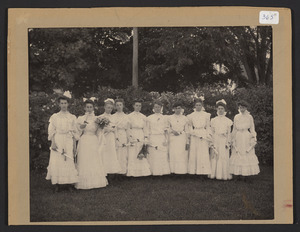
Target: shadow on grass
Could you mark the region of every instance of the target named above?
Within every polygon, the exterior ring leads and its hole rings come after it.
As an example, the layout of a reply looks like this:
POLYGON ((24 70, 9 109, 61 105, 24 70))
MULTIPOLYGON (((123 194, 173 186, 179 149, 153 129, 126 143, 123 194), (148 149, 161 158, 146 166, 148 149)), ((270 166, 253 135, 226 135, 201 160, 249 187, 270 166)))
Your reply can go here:
POLYGON ((45 180, 45 174, 34 172, 31 173, 30 194, 30 210, 31 222, 80 221, 127 221, 172 220, 241 220, 264 219, 273 219, 273 171, 272 167, 266 166, 261 166, 261 172, 258 176, 252 177, 253 182, 235 181, 224 181, 212 180, 202 177, 187 175, 179 178, 171 175, 153 178, 149 177, 133 178, 127 179, 120 181, 113 181, 108 187, 99 189, 87 190, 77 190, 71 193, 67 191, 63 191, 55 194, 52 191, 52 186, 50 182, 45 180))

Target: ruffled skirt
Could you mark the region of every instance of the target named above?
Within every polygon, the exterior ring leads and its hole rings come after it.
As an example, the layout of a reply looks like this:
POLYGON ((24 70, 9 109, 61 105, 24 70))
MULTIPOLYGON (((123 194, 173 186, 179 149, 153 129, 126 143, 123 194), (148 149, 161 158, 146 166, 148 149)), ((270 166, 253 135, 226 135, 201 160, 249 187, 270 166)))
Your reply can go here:
POLYGON ((77 172, 73 158, 73 139, 64 134, 56 134, 55 137, 55 141, 59 151, 64 151, 69 158, 64 158, 66 157, 59 152, 58 152, 51 150, 50 155, 49 164, 47 170, 47 174, 46 179, 51 181, 52 184, 73 184, 77 182, 78 182, 78 172, 77 172))
POLYGON ((249 176, 253 175, 257 175, 260 171, 259 166, 259 162, 257 157, 255 154, 255 150, 253 147, 248 153, 247 150, 249 150, 252 146, 251 135, 248 131, 242 132, 238 131, 236 135, 236 143, 232 150, 232 154, 230 158, 230 173, 236 175, 249 176))
POLYGON ((78 189, 86 189, 99 188, 107 186, 108 182, 107 183, 106 175, 102 161, 101 155, 99 153, 99 143, 96 135, 82 135, 79 141, 77 149, 78 149, 77 166, 78 171, 79 175, 79 182, 74 186, 78 189))

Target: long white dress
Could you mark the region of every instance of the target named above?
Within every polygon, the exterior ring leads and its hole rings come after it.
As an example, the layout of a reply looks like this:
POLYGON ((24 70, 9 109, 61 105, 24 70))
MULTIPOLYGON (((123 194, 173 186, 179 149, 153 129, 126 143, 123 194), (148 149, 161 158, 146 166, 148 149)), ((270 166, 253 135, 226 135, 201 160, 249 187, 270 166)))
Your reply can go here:
POLYGON ((151 175, 150 167, 147 158, 139 159, 137 157, 142 148, 145 141, 144 140, 146 125, 146 116, 139 112, 133 112, 128 115, 129 125, 129 135, 131 136, 131 140, 135 142, 133 146, 129 146, 128 149, 128 163, 127 176, 139 177, 140 176, 147 176, 151 175))
POLYGON ((107 181, 101 156, 99 152, 99 141, 96 133, 98 128, 95 122, 96 117, 93 112, 92 114, 87 113, 83 116, 80 116, 77 120, 77 129, 81 132, 81 136, 78 143, 77 150, 77 168, 79 175, 79 182, 74 185, 78 189, 86 189, 99 188, 107 186, 108 182, 107 181), (84 129, 80 129, 80 125, 84 123, 85 120, 88 123, 84 129))
POLYGON ((251 116, 249 112, 245 112, 245 114, 239 114, 235 116, 234 121, 232 137, 232 141, 233 145, 232 154, 230 158, 230 173, 237 175, 247 176, 254 175, 258 174, 260 172, 258 159, 255 153, 254 145, 256 144, 256 135, 253 117, 251 116))
POLYGON ((188 120, 186 116, 182 115, 176 115, 174 114, 168 117, 168 119, 170 132, 169 135, 169 151, 170 169, 171 173, 180 174, 186 174, 188 171, 188 152, 186 149, 186 145, 188 142, 188 130, 189 132, 188 120), (174 131, 175 131, 179 133, 180 134, 176 136, 173 132, 174 131))
POLYGON ((229 172, 229 150, 231 131, 232 121, 224 115, 219 115, 212 119, 211 124, 213 143, 214 149, 211 149, 211 162, 212 172, 209 177, 213 179, 213 178, 227 180, 232 179, 232 175, 229 172))
POLYGON ((164 146, 167 144, 163 144, 166 142, 165 131, 168 130, 168 124, 166 116, 157 113, 150 115, 147 119, 147 126, 149 137, 149 145, 150 143, 149 150, 148 159, 150 166, 152 175, 165 175, 170 174, 170 167, 168 153, 168 146, 164 146))
POLYGON ((121 167, 117 156, 116 147, 115 127, 115 123, 114 122, 111 114, 104 113, 98 117, 104 117, 109 119, 110 120, 110 124, 102 129, 99 129, 98 138, 100 142, 100 149, 101 149, 100 153, 102 157, 105 172, 108 174, 117 174, 121 173, 122 168, 121 167))
POLYGON ((76 116, 71 114, 68 112, 60 112, 54 114, 50 117, 48 131, 48 141, 54 139, 57 146, 57 151, 51 150, 50 155, 49 164, 47 170, 48 170, 46 178, 47 180, 51 180, 51 184, 72 184, 78 182, 78 173, 75 166, 74 159, 75 145, 75 141, 78 140, 78 132, 76 129, 76 116), (61 154, 64 153, 64 155, 61 154))
POLYGON ((112 115, 112 120, 115 124, 116 128, 116 133, 115 131, 116 137, 116 149, 118 160, 120 164, 121 168, 121 170, 120 174, 125 174, 127 173, 128 159, 128 149, 126 145, 128 144, 127 132, 129 123, 128 116, 124 112, 118 113, 120 112, 116 112, 116 113, 112 115))
POLYGON ((196 111, 187 116, 189 120, 190 126, 190 132, 191 136, 189 156, 188 167, 188 173, 191 174, 203 175, 207 175, 211 174, 211 167, 209 153, 209 146, 211 142, 210 116, 211 115, 203 110, 199 112, 196 111))

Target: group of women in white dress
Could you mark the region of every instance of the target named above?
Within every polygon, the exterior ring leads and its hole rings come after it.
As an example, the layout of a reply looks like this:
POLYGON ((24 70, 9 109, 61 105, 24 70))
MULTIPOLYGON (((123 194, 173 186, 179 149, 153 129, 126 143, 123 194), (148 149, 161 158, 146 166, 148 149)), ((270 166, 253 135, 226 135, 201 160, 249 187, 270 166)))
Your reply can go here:
POLYGON ((112 174, 119 177, 129 176, 127 177, 157 176, 175 174, 205 175, 213 179, 228 180, 232 179, 232 175, 248 176, 260 173, 257 157, 255 153, 256 135, 253 118, 247 110, 248 103, 242 101, 238 103, 239 113, 234 118, 234 123, 226 116, 226 103, 223 99, 216 102, 217 116, 211 119, 211 115, 204 110, 203 101, 199 98, 194 101, 194 112, 186 116, 182 113, 184 107, 180 101, 173 104, 174 115, 163 115, 163 105, 158 100, 153 103, 153 114, 147 117, 140 112, 142 108, 142 101, 136 99, 133 103, 133 113, 125 114, 123 110, 125 104, 122 99, 107 99, 104 103, 105 112, 99 116, 94 115, 94 102, 90 99, 84 100, 85 115, 77 117, 68 111, 69 97, 61 96, 58 100, 61 111, 53 114, 50 119, 48 140, 51 141, 49 166, 46 179, 50 180, 55 187, 55 191, 59 191, 59 185, 68 184, 71 191, 74 185, 76 189, 88 189, 104 187, 108 185, 107 175, 112 174), (102 128, 95 122, 98 117, 108 119, 110 123, 102 128), (141 156, 141 150, 146 147, 147 153, 141 156), (113 109, 117 111, 112 114, 113 109))

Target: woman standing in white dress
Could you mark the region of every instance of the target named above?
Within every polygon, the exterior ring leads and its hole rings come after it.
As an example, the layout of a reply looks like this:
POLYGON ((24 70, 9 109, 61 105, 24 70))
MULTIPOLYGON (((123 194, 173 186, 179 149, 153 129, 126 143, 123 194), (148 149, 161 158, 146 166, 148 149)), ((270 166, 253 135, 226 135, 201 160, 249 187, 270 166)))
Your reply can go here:
POLYGON ((116 99, 115 102, 117 112, 116 113, 112 115, 112 120, 115 124, 116 132, 115 130, 116 138, 116 149, 118 160, 120 164, 121 168, 121 172, 118 173, 125 175, 127 173, 128 157, 128 150, 127 146, 128 142, 128 128, 129 124, 128 115, 127 115, 123 112, 124 104, 124 100, 122 99, 116 99))
POLYGON ((248 103, 244 101, 238 103, 240 113, 235 116, 234 119, 233 129, 232 136, 232 154, 230 158, 230 173, 236 175, 247 176, 256 175, 260 172, 258 159, 255 153, 255 149, 254 148, 256 144, 256 134, 254 122, 253 118, 249 112, 247 111, 248 103))
POLYGON ((187 116, 189 120, 191 137, 190 140, 190 146, 188 166, 188 174, 205 175, 211 175, 211 167, 209 155, 209 146, 211 142, 210 116, 211 115, 203 110, 203 101, 200 99, 195 99, 195 111, 187 116))
POLYGON ((75 154, 76 150, 76 141, 79 137, 76 128, 76 116, 68 112, 68 108, 70 97, 62 96, 58 98, 59 108, 60 106, 60 112, 54 114, 50 117, 48 131, 48 140, 51 141, 50 154, 49 164, 47 170, 48 170, 46 178, 47 180, 51 180, 51 184, 55 185, 54 192, 60 191, 59 185, 68 184, 69 190, 72 191, 73 189, 73 184, 78 183, 78 173, 75 166, 74 159, 75 154))
POLYGON ((116 131, 115 124, 112 117, 111 113, 114 107, 114 100, 112 99, 107 99, 104 101, 105 105, 104 106, 105 112, 101 115, 97 117, 101 118, 105 118, 109 119, 110 123, 102 129, 101 127, 99 130, 98 137, 100 142, 101 154, 103 161, 104 169, 107 174, 119 174, 122 170, 117 156, 116 149, 116 140, 115 133, 116 131))
POLYGON ((149 146, 148 151, 149 149, 148 159, 151 169, 152 175, 157 176, 170 174, 170 170, 168 154, 168 125, 167 118, 162 113, 162 107, 163 107, 161 103, 158 101, 154 103, 153 111, 155 113, 147 117, 147 126, 149 137, 149 146))
POLYGON ((186 174, 188 171, 188 158, 189 140, 188 136, 189 130, 189 126, 187 117, 183 115, 183 110, 182 106, 180 102, 176 102, 173 106, 174 114, 168 117, 169 129, 169 151, 170 169, 171 173, 180 174, 186 174))
POLYGON ((140 113, 142 105, 142 101, 138 100, 135 100, 133 105, 134 111, 128 115, 129 124, 128 127, 129 131, 128 136, 129 143, 133 145, 128 147, 128 163, 127 176, 135 177, 146 176, 151 175, 149 164, 147 158, 143 158, 139 159, 138 156, 143 146, 147 142, 146 129, 146 117, 144 114, 140 113))
POLYGON ((232 179, 232 175, 229 172, 229 151, 231 143, 231 131, 232 121, 226 117, 226 108, 227 102, 223 99, 216 102, 217 112, 218 116, 214 117, 211 121, 212 136, 213 140, 211 148, 211 161, 212 173, 208 176, 213 179, 215 178, 221 180, 228 180, 232 179))
POLYGON ((94 102, 91 100, 87 100, 84 102, 85 108, 85 115, 78 117, 77 122, 77 127, 81 135, 78 143, 77 150, 77 167, 79 175, 79 182, 75 184, 75 188, 80 189, 86 189, 99 188, 107 186, 108 182, 107 181, 101 156, 99 152, 99 142, 97 136, 98 125, 95 123, 96 117, 94 113, 94 102))

